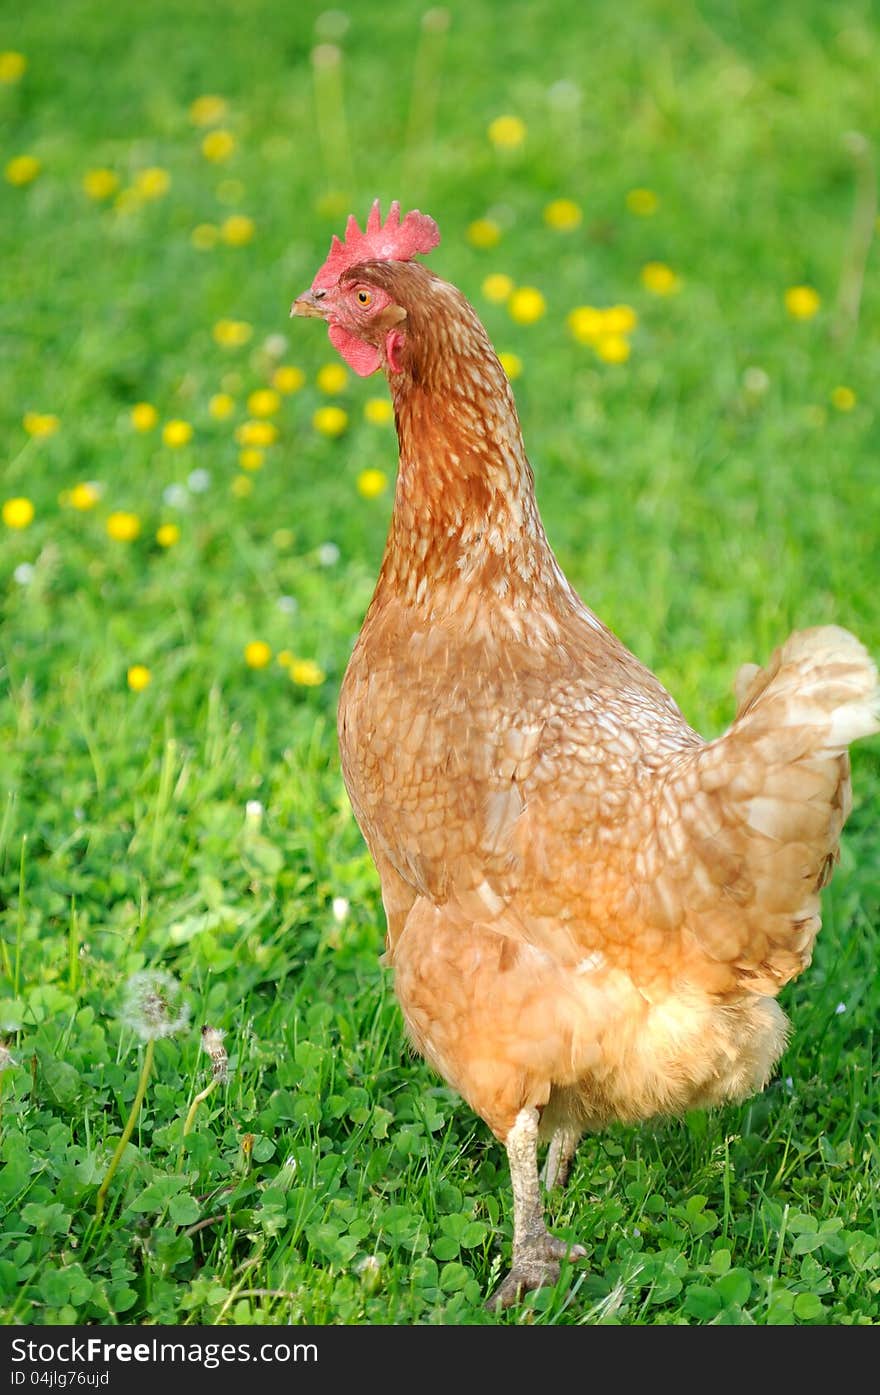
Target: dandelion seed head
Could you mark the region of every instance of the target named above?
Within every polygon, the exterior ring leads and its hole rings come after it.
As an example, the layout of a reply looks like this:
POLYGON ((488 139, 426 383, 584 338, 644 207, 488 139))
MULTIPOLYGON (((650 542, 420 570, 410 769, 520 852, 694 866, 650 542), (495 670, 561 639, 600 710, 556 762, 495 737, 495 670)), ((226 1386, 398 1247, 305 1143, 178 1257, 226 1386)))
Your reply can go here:
POLYGON ((35 573, 35 569, 32 564, 25 562, 16 566, 13 573, 14 579, 19 585, 25 586, 30 584, 33 580, 35 573))
POLYGON ((190 492, 198 494, 207 491, 211 483, 211 477, 210 472, 203 468, 198 468, 189 473, 187 480, 187 486, 190 492))
POLYGON ((770 383, 769 377, 764 369, 756 365, 751 365, 744 370, 742 381, 746 391, 753 396, 761 396, 768 390, 770 383))
POLYGON ((182 1030, 190 1019, 189 1007, 183 996, 182 986, 172 974, 163 970, 146 970, 134 974, 126 981, 124 998, 120 1014, 121 1021, 145 1041, 171 1036, 182 1030))
POLYGON ((325 542, 318 547, 317 552, 317 558, 321 566, 329 567, 334 565, 339 561, 340 555, 340 549, 334 542, 325 542))
POLYGON ((273 333, 266 337, 263 343, 263 349, 266 354, 273 358, 279 358, 283 356, 288 347, 288 339, 283 334, 277 333, 273 333))
POLYGON ((219 1029, 204 1025, 201 1030, 201 1045, 211 1059, 213 1080, 225 1083, 229 1079, 228 1056, 223 1044, 224 1032, 219 1029))

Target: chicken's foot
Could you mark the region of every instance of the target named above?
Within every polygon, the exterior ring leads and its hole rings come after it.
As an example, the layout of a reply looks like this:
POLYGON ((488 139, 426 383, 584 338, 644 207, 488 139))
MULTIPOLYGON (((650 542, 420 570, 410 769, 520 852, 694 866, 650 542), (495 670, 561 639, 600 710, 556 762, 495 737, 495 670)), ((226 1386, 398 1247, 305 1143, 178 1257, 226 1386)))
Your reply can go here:
POLYGON ((583 1132, 574 1125, 560 1125, 552 1135, 541 1176, 542 1183, 547 1191, 564 1187, 567 1183, 574 1157, 583 1132))
POLYGON ((556 1282, 559 1276, 561 1260, 582 1258, 587 1253, 582 1246, 569 1244, 550 1234, 545 1225, 537 1162, 537 1150, 539 1115, 536 1109, 525 1109, 520 1111, 505 1141, 510 1167, 514 1205, 513 1265, 510 1272, 488 1302, 488 1308, 509 1307, 518 1301, 523 1293, 556 1282))

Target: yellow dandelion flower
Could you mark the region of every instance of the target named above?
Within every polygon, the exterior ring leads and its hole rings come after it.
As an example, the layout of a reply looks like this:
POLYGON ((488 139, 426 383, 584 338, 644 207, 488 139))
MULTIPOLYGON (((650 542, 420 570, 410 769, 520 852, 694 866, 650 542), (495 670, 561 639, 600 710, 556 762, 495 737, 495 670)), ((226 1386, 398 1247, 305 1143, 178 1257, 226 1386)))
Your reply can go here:
POLYGON ((311 687, 318 686, 325 681, 326 675, 317 663, 309 659, 294 659, 288 666, 288 671, 293 682, 297 685, 311 687))
POLYGON ((150 683, 152 679, 152 675, 150 669, 144 665, 140 664, 136 664, 129 667, 127 671, 127 682, 130 689, 135 692, 143 691, 150 683))
POLYGON ((196 125, 203 126, 213 125, 223 119, 227 111, 227 101, 218 95, 206 94, 195 99, 190 106, 189 111, 190 120, 196 125))
POLYGON ((252 241, 256 230, 253 220, 248 216, 236 214, 225 219, 220 228, 220 233, 223 240, 228 245, 236 247, 243 246, 252 241))
POLYGON ((360 495, 366 499, 373 499, 379 497, 387 488, 387 477, 382 470, 375 468, 368 468, 361 471, 357 478, 357 489, 360 495))
POLYGON ((187 421, 179 419, 172 419, 165 423, 162 433, 163 442, 173 448, 183 447, 191 441, 193 436, 193 429, 191 424, 187 421))
POLYGON ((653 261, 644 265, 641 270, 641 280, 645 289, 651 293, 660 296, 665 296, 676 293, 680 290, 681 282, 679 277, 667 264, 657 261, 653 261))
POLYGON ((659 198, 653 190, 641 187, 630 190, 626 196, 626 206, 631 213, 639 217, 649 217, 655 214, 659 206, 659 198))
POLYGON ((856 405, 857 399, 855 392, 850 388, 846 386, 836 386, 831 393, 831 400, 832 404, 838 411, 845 412, 849 412, 853 410, 856 405))
POLYGON ((818 311, 821 303, 819 295, 813 287, 806 285, 799 285, 788 288, 785 293, 784 302, 788 314, 794 318, 805 320, 814 317, 818 311))
POLYGON ((345 431, 348 425, 348 415, 343 409, 336 406, 327 406, 318 409, 314 414, 312 420, 314 428, 320 433, 329 437, 338 437, 345 431))
POLYGON ((163 197, 169 190, 171 183, 171 177, 168 171, 160 167, 148 167, 137 174, 133 187, 143 200, 153 200, 163 197))
POLYGON ((266 420, 247 420, 237 427, 235 433, 235 438, 239 445, 246 447, 263 447, 270 446, 277 440, 278 430, 274 423, 266 420))
POLYGON ((255 472, 262 468, 264 461, 264 453, 261 449, 253 447, 247 447, 240 452, 239 457, 239 463, 241 468, 251 472, 255 472))
POLYGON ((82 180, 82 187, 87 196, 96 201, 106 200, 116 192, 119 186, 119 179, 115 172, 106 168, 95 168, 87 171, 82 180))
POLYGON ((253 640, 246 645, 244 651, 244 657, 246 665, 253 669, 261 669, 266 667, 272 659, 272 650, 267 642, 260 640, 253 640))
POLYGON ((19 51, 0 51, 0 83, 11 84, 20 80, 27 68, 27 59, 19 51))
POLYGON ((487 299, 495 303, 501 303, 509 299, 514 289, 514 282, 508 275, 501 273, 494 273, 485 278, 481 288, 484 295, 487 299))
POLYGON ((218 129, 207 134, 202 141, 202 152, 205 158, 214 163, 221 163, 228 159, 232 154, 235 148, 235 140, 231 133, 224 129, 218 129))
POLYGON ((584 344, 594 344, 605 329, 605 312, 595 307, 587 305, 583 305, 574 308, 565 319, 570 332, 577 342, 584 344))
POLYGON ((88 511, 96 505, 100 497, 100 491, 92 482, 82 482, 77 484, 70 490, 67 501, 71 507, 79 511, 88 511))
POLYGON ((493 145, 500 149, 514 149, 522 145, 526 137, 527 131, 525 123, 518 117, 514 115, 503 115, 493 119, 488 128, 488 136, 493 145))
POLYGON ((154 428, 158 421, 158 413, 155 407, 149 402, 138 402, 132 409, 130 415, 132 426, 139 432, 145 432, 154 428))
POLYGON ((220 319, 214 326, 212 331, 215 342, 224 347, 240 347, 248 342, 252 334, 252 326, 246 322, 229 319, 220 319))
POLYGON ((249 497, 253 491, 253 480, 249 475, 243 474, 239 474, 234 477, 231 483, 231 492, 235 498, 242 499, 249 497))
POLYGON ((263 388, 252 391, 247 400, 247 410, 253 417, 267 417, 273 415, 280 409, 281 403, 280 395, 276 390, 269 388, 263 388))
POLYGON ((515 322, 525 325, 534 323, 542 317, 546 310, 546 302, 542 293, 536 288, 527 286, 519 288, 512 293, 508 302, 508 311, 515 322))
POLYGON ((282 668, 288 669, 297 660, 295 655, 290 649, 284 649, 277 654, 276 661, 282 668))
POLYGON ((235 402, 231 395, 222 392, 213 395, 210 399, 208 405, 209 414, 217 420, 224 420, 231 416, 235 409, 235 402))
POLYGON ((59 418, 55 415, 49 413, 27 412, 22 420, 23 427, 29 436, 37 438, 49 437, 58 431, 60 424, 59 418))
POLYGON ((210 250, 215 247, 220 237, 220 231, 216 225, 209 223, 202 223, 195 226, 190 233, 190 242, 195 249, 201 251, 210 250))
POLYGON ((276 390, 284 394, 292 394, 300 391, 305 382, 305 375, 298 367, 290 365, 281 365, 273 372, 271 381, 276 390))
POLYGON ((517 379, 521 376, 523 369, 523 364, 521 359, 516 353, 510 352, 501 352, 498 356, 501 364, 509 380, 513 381, 517 379))
POLYGON ((5 179, 12 185, 18 187, 26 186, 34 180, 41 171, 41 163, 36 157, 29 155, 20 155, 10 160, 5 167, 5 179))
POLYGON ((35 513, 34 506, 30 499, 23 497, 14 497, 6 500, 2 506, 2 521, 7 527, 18 530, 28 527, 33 520, 35 513))
POLYGON ((466 232, 467 241, 473 246, 480 249, 490 249, 498 245, 501 239, 501 230, 496 222, 488 218, 480 218, 470 223, 466 232))
POLYGON ((370 397, 364 405, 364 418, 373 425, 384 425, 393 421, 394 413, 392 403, 383 397, 370 397))
POLYGON ((561 198, 553 201, 544 208, 544 221, 551 228, 561 231, 570 231, 578 227, 582 221, 582 212, 578 204, 569 199, 561 198))
POLYGON ((181 532, 179 526, 174 523, 169 522, 160 525, 156 533, 156 541, 162 547, 167 549, 173 546, 180 540, 181 532))
POLYGON ((602 311, 602 329, 605 334, 628 334, 636 328, 638 320, 635 310, 630 305, 616 305, 602 311))
POLYGON ((328 395, 338 394, 344 390, 348 382, 348 372, 341 363, 331 362, 322 366, 319 370, 316 377, 316 383, 320 391, 328 395))
POLYGON ((598 357, 604 362, 612 364, 618 364, 626 362, 630 358, 631 349, 629 341, 620 334, 608 334, 602 333, 595 344, 595 351, 598 357))
POLYGON ((115 511, 109 515, 106 521, 106 531, 111 538, 117 541, 127 542, 134 541, 139 536, 141 529, 141 523, 137 514, 125 511, 115 511))

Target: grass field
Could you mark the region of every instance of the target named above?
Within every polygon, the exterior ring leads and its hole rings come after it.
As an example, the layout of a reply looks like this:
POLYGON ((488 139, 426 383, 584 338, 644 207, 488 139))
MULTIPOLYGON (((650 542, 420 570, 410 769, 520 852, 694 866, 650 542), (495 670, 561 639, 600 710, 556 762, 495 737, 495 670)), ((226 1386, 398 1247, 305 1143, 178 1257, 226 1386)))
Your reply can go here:
POLYGON ((380 956, 384 930, 377 880, 344 796, 334 732, 337 689, 377 571, 392 501, 396 445, 384 381, 346 378, 320 327, 286 319, 348 215, 395 196, 436 216, 444 239, 431 264, 473 299, 514 380, 546 527, 563 567, 587 601, 657 673, 701 732, 718 734, 732 717, 731 681, 740 662, 764 659, 792 628, 831 621, 850 627, 878 654, 880 304, 873 163, 880 28, 868 0, 639 3, 469 0, 426 15, 412 0, 385 6, 155 0, 137 12, 70 0, 64 6, 7 8, 0 29, 0 261, 3 267, 0 703, 0 1032, 3 1036, 0 1297, 5 1323, 876 1323, 880 1317, 877 1073, 880 743, 854 751, 855 803, 812 968, 782 995, 795 1029, 777 1079, 745 1106, 586 1141, 554 1224, 589 1249, 586 1263, 500 1320, 480 1305, 508 1264, 512 1217, 506 1159, 481 1123, 409 1052, 380 956), (122 1007, 132 975, 159 968, 181 983, 189 1021, 157 1043, 142 1108, 102 1205, 97 1201, 150 1052, 122 1007), (223 1030, 230 1068, 183 1125, 212 1073, 199 1028, 223 1030))

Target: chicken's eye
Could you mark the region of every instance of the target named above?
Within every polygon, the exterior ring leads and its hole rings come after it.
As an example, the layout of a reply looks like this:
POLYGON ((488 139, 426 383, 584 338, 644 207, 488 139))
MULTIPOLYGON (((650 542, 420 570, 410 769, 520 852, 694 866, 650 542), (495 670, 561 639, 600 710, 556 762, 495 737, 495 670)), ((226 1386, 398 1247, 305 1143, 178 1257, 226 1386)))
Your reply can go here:
POLYGON ((371 302, 372 298, 371 294, 365 290, 359 290, 357 293, 357 299, 360 304, 367 307, 371 302))

